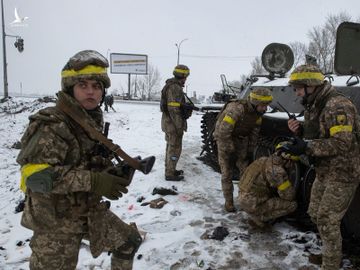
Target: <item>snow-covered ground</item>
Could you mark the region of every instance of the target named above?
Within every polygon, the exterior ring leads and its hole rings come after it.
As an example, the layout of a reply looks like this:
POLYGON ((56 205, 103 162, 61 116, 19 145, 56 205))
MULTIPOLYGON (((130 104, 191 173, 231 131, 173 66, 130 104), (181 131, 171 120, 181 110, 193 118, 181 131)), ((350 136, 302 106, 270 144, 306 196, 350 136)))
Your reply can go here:
MULTIPOLYGON (((200 126, 201 114, 194 113, 188 122, 188 132, 184 135, 182 155, 178 166, 185 171, 185 181, 177 182, 164 181, 164 160, 165 146, 164 135, 160 126, 161 113, 157 104, 125 103, 115 102, 114 107, 116 112, 111 111, 105 114, 105 120, 111 123, 109 137, 131 156, 156 156, 156 161, 152 172, 146 176, 137 171, 128 192, 120 201, 111 202, 111 210, 127 222, 136 222, 139 229, 147 232, 145 240, 138 251, 134 263, 133 270, 186 269, 205 269, 209 270, 232 269, 320 269, 308 262, 309 251, 319 252, 316 235, 311 232, 301 232, 284 222, 278 223, 264 231, 253 228, 247 224, 247 214, 241 211, 229 214, 223 210, 223 199, 220 182, 220 175, 197 159, 201 149, 201 139, 200 126), (162 209, 155 209, 142 205, 138 200, 143 195, 144 203, 160 197, 168 201, 162 209), (223 241, 208 239, 218 225, 228 229, 229 233, 223 241), (154 187, 176 188, 179 195, 151 195, 154 187)), ((28 261, 31 251, 28 244, 33 233, 20 225, 21 213, 15 213, 14 209, 24 196, 19 189, 20 172, 16 159, 19 150, 12 147, 20 138, 28 123, 28 116, 43 107, 52 105, 52 103, 39 103, 35 99, 13 98, 8 102, 0 104, 0 178, 0 269, 29 269, 28 261)), ((110 269, 110 257, 106 252, 94 260, 85 241, 80 251, 77 269, 110 269)), ((235 198, 239 189, 235 186, 235 198)))

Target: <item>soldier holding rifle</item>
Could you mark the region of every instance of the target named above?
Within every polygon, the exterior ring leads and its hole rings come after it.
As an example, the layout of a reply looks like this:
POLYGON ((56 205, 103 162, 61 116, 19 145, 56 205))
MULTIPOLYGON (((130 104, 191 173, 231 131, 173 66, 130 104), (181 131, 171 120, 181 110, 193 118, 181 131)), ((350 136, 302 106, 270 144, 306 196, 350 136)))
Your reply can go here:
POLYGON ((105 251, 112 251, 111 268, 115 269, 132 270, 133 258, 142 241, 136 227, 127 224, 109 210, 109 202, 103 200, 103 196, 110 200, 117 200, 128 191, 127 187, 131 182, 135 168, 147 173, 151 170, 155 158, 146 159, 141 161, 129 158, 118 146, 113 144, 101 134, 103 127, 103 114, 100 107, 110 83, 107 73, 108 61, 99 52, 89 50, 79 52, 69 59, 61 73, 61 82, 62 90, 58 92, 58 99, 55 107, 48 107, 31 116, 30 123, 21 140, 22 148, 16 161, 21 165, 21 188, 26 194, 26 201, 21 224, 34 232, 30 245, 32 252, 30 259, 30 269, 72 269, 76 268, 82 238, 89 239, 91 253, 95 258, 105 251), (123 157, 125 161, 115 166, 111 160, 114 153, 123 157), (104 151, 99 151, 99 140, 105 146, 104 151))

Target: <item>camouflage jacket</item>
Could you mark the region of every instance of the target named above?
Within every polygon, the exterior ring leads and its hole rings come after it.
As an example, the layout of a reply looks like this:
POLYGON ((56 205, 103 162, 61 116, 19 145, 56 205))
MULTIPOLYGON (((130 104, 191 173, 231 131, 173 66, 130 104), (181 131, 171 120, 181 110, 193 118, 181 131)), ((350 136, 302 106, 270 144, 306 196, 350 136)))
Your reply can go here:
POLYGON ((112 106, 114 102, 114 97, 111 95, 107 95, 104 97, 104 101, 106 105, 112 106))
POLYGON ((185 104, 185 99, 183 91, 183 86, 180 81, 176 78, 172 78, 167 80, 165 85, 162 91, 162 102, 164 103, 165 109, 162 114, 161 126, 163 131, 167 133, 176 133, 180 135, 185 131, 187 131, 187 122, 184 118, 182 114, 181 104, 185 104))
POLYGON ((248 151, 252 151, 256 145, 259 134, 262 118, 263 117, 259 116, 249 101, 243 100, 232 100, 227 103, 219 114, 217 119, 213 136, 217 142, 224 146, 227 145, 227 149, 230 151, 234 151, 238 141, 244 139, 245 137, 249 139, 249 147, 248 151))
POLYGON ((277 197, 290 201, 295 199, 295 188, 291 183, 287 172, 284 167, 286 161, 279 157, 273 155, 269 157, 261 157, 250 164, 245 170, 239 182, 239 192, 243 195, 247 194, 259 198, 258 202, 263 202, 273 197, 277 197))
MULTIPOLYGON (((96 142, 90 139, 83 129, 60 110, 57 105, 53 107, 48 107, 31 116, 30 123, 21 140, 22 148, 17 158, 17 162, 22 166, 29 164, 49 164, 54 170, 56 175, 52 191, 48 193, 37 193, 26 190, 26 204, 22 218, 22 225, 30 229, 43 231, 81 233, 85 231, 84 224, 89 208, 100 204, 101 197, 91 192, 90 171, 95 170, 99 171, 112 164, 110 160, 97 156, 96 149, 96 142)), ((102 112, 99 107, 93 111, 85 111, 74 99, 63 92, 59 92, 58 98, 64 99, 66 103, 76 109, 83 119, 98 130, 102 131, 103 119, 102 112)))
POLYGON ((316 173, 319 175, 333 174, 342 175, 345 180, 338 179, 338 181, 354 181, 354 177, 359 178, 360 171, 358 164, 360 164, 359 155, 359 146, 357 141, 355 132, 359 132, 356 122, 357 111, 355 105, 347 98, 340 94, 336 94, 335 89, 329 83, 325 83, 322 87, 316 90, 311 96, 305 109, 304 120, 304 131, 305 139, 311 139, 307 146, 306 153, 315 158, 315 163, 316 173), (314 133, 314 129, 316 134, 308 135, 314 133), (325 99, 326 103, 322 104, 325 99))

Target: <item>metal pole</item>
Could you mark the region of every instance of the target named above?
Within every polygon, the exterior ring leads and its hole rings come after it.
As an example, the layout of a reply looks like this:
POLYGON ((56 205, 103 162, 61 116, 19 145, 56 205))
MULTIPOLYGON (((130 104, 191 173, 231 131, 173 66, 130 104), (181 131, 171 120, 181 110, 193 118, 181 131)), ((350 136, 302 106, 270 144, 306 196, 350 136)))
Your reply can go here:
POLYGON ((131 75, 129 72, 128 77, 128 98, 130 101, 131 97, 130 87, 131 83, 131 75))
POLYGON ((179 44, 175 43, 175 45, 177 48, 177 65, 179 65, 180 53, 180 49, 181 45, 184 41, 188 40, 187 38, 182 40, 181 40, 179 44))
POLYGON ((180 51, 180 45, 179 47, 176 43, 177 49, 177 65, 179 65, 179 61, 180 51))
POLYGON ((1 4, 2 20, 2 36, 3 54, 3 74, 4 92, 4 98, 7 98, 8 96, 8 86, 7 73, 7 69, 6 50, 6 44, 5 39, 6 37, 5 30, 4 15, 3 0, 1 0, 1 4))

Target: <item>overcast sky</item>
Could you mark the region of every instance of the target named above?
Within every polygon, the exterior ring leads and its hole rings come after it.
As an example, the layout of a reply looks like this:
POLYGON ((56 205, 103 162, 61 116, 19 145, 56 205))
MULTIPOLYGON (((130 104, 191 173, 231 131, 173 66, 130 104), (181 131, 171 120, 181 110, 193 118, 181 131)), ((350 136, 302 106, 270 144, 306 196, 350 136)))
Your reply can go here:
MULTIPOLYGON (((261 56, 263 48, 270 43, 275 42, 288 44, 295 41, 308 42, 307 33, 312 27, 323 25, 328 14, 337 14, 344 11, 355 19, 360 17, 360 0, 304 0, 300 1, 278 0, 269 1, 219 0, 93 0, 4 0, 5 30, 8 35, 19 35, 24 38, 25 50, 20 54, 13 45, 15 38, 6 37, 8 70, 9 92, 52 94, 60 89, 60 72, 69 57, 84 49, 94 49, 107 56, 112 53, 147 54, 150 64, 158 68, 162 78, 161 84, 172 75, 172 71, 177 62, 177 48, 174 44, 186 39, 180 46, 180 62, 189 66, 192 71, 187 83, 188 92, 209 95, 221 88, 220 74, 226 74, 228 81, 239 80, 241 74, 248 74, 251 70, 250 62, 257 56, 261 56), (20 16, 29 16, 24 27, 13 27, 8 24, 14 20, 14 10, 16 6, 20 16)), ((127 75, 111 74, 112 89, 122 87, 127 90, 127 75)), ((3 70, 1 65, 1 88, 3 94, 3 70)))

